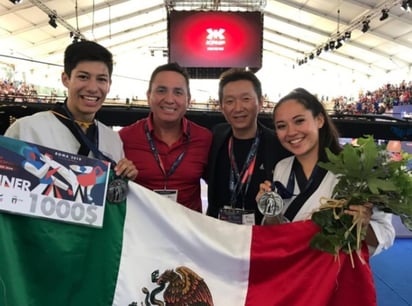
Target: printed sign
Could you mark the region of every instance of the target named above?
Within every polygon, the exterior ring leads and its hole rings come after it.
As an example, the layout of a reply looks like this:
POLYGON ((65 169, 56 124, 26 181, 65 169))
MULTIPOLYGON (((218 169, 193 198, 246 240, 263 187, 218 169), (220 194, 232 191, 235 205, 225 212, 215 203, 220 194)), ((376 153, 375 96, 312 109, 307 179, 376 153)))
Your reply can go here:
POLYGON ((96 227, 102 227, 104 214, 106 194, 110 168, 110 163, 103 161, 65 152, 55 150, 34 144, 6 137, 0 135, 0 211, 4 211, 23 215, 46 218, 64 222, 74 223, 96 227))

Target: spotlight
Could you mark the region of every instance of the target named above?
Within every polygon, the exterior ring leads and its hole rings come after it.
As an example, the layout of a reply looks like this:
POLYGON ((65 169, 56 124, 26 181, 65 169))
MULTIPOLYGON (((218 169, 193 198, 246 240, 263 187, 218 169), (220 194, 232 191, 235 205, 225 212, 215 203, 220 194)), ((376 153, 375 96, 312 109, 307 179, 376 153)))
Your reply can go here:
POLYGON ((340 48, 343 44, 342 43, 340 38, 339 40, 338 38, 337 43, 335 47, 335 49, 336 49, 340 48))
POLYGON ((410 11, 411 7, 411 4, 409 2, 411 1, 405 0, 403 2, 402 0, 401 9, 405 11, 410 11))
POLYGON ((319 56, 320 56, 321 52, 322 52, 322 48, 318 48, 316 52, 316 55, 319 56))
POLYGON ((58 24, 57 26, 56 20, 56 16, 52 15, 49 15, 49 22, 48 22, 50 26, 54 27, 52 28, 57 28, 58 24))
POLYGON ((351 33, 352 32, 348 31, 346 32, 345 33, 345 39, 350 39, 351 37, 351 33))
POLYGON ((412 9, 412 0, 408 0, 410 1, 407 1, 408 6, 407 10, 409 13, 412 9))
POLYGON ((326 52, 329 51, 329 44, 326 44, 324 47, 324 51, 326 52))
POLYGON ((387 9, 382 9, 382 15, 379 20, 382 21, 388 18, 389 16, 388 12, 390 11, 387 9))
POLYGON ((335 41, 330 41, 329 44, 329 49, 332 50, 335 48, 335 41))
POLYGON ((362 27, 361 31, 364 33, 366 33, 370 28, 370 24, 369 26, 370 21, 368 20, 364 20, 362 23, 362 27))

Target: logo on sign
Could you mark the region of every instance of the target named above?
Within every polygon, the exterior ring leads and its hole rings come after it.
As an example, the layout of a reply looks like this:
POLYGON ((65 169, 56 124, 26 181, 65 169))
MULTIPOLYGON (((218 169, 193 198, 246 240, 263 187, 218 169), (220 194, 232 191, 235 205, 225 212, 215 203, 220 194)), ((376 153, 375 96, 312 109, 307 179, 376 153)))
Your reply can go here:
POLYGON ((225 31, 226 30, 221 28, 219 29, 208 28, 206 31, 208 32, 206 39, 207 50, 212 51, 222 51, 224 50, 224 46, 226 43, 226 39, 224 35, 225 31))

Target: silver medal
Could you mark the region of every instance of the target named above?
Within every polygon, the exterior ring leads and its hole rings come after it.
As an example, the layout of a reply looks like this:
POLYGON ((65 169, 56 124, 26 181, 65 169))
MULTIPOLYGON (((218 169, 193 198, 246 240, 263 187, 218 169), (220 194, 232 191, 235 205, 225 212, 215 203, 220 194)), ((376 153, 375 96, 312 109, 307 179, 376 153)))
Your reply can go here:
POLYGON ((280 195, 274 191, 270 191, 263 194, 261 198, 258 203, 258 208, 261 213, 266 216, 277 216, 281 214, 284 206, 284 202, 280 195))
POLYGON ((116 203, 120 203, 124 201, 126 199, 128 191, 128 185, 127 181, 121 178, 117 178, 112 180, 109 184, 106 197, 109 202, 116 203))

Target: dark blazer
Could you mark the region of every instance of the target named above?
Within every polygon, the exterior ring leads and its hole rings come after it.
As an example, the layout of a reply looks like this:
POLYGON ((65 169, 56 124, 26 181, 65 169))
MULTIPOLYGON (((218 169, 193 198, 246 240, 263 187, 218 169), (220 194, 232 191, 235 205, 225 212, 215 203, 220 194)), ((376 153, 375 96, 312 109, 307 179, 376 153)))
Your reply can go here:
MULTIPOLYGON (((262 132, 257 155, 262 154, 264 155, 259 157, 262 162, 256 163, 251 180, 251 183, 247 193, 249 198, 255 197, 259 190, 259 184, 266 180, 272 180, 273 176, 273 170, 276 163, 280 160, 290 155, 290 153, 282 147, 273 130, 266 127, 258 122, 258 125, 262 132), (260 170, 263 162, 264 174, 260 170)), ((228 138, 232 135, 232 131, 231 126, 227 123, 222 123, 217 125, 212 129, 213 137, 206 174, 206 180, 208 184, 208 204, 207 215, 218 217, 219 209, 230 203, 222 203, 221 197, 217 191, 217 177, 224 171, 230 171, 230 168, 222 170, 217 168, 217 164, 218 154, 228 154, 226 149, 222 150, 222 146, 226 143, 228 138)), ((256 224, 260 224, 263 215, 258 211, 256 201, 248 204, 255 210, 255 218, 256 224)), ((229 181, 227 184, 227 191, 229 194, 229 181)), ((219 190, 222 190, 222 186, 219 186, 219 190)))

